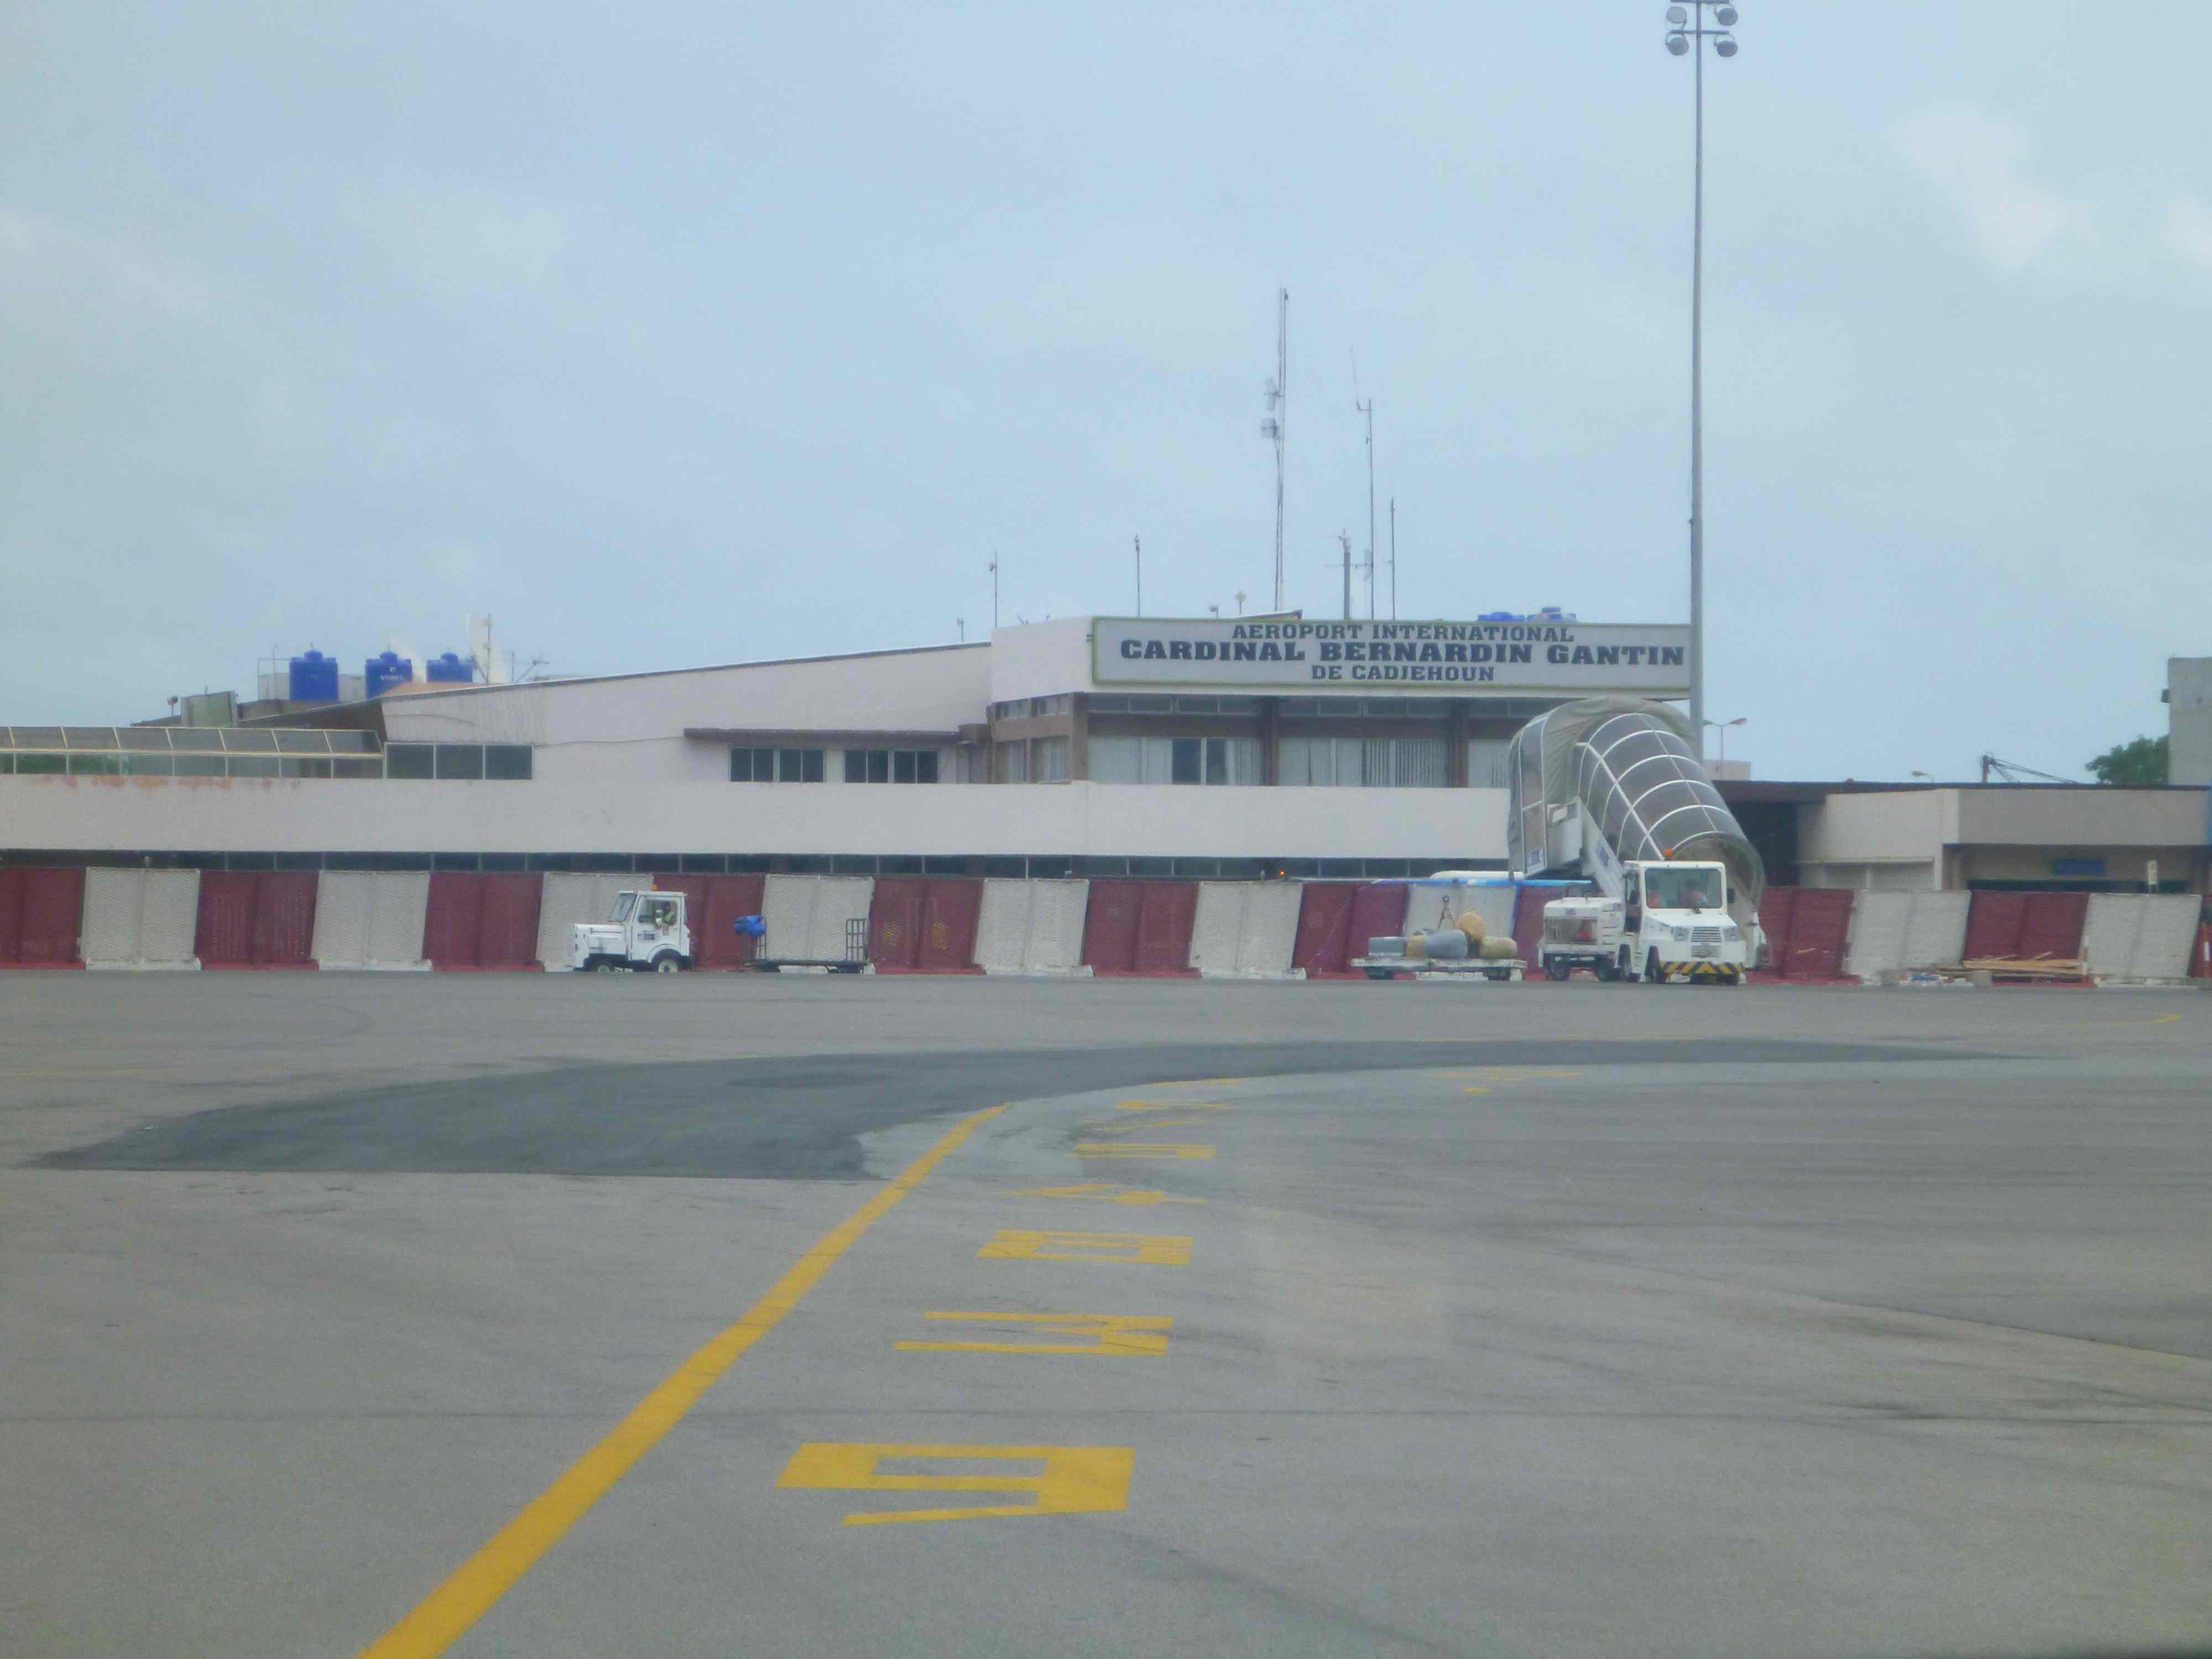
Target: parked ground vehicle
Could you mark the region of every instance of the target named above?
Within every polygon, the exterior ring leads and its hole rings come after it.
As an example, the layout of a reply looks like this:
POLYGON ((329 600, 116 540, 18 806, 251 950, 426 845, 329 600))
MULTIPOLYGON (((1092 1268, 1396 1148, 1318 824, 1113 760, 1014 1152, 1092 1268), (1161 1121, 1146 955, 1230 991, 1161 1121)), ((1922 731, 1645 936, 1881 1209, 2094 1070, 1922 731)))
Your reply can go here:
POLYGON ((684 893, 625 890, 618 893, 611 921, 574 924, 570 965, 577 970, 676 972, 690 969, 695 962, 684 893))
POLYGON ((1603 978, 1658 983, 1672 979, 1741 985, 1760 951, 1757 906, 1765 885, 1762 862, 1703 769, 1686 721, 1671 708, 1640 699, 1602 696, 1564 705, 1531 721, 1513 739, 1509 841, 1513 867, 1528 878, 1579 878, 1597 886, 1599 895, 1548 902, 1536 960, 1554 980, 1586 967, 1603 978))

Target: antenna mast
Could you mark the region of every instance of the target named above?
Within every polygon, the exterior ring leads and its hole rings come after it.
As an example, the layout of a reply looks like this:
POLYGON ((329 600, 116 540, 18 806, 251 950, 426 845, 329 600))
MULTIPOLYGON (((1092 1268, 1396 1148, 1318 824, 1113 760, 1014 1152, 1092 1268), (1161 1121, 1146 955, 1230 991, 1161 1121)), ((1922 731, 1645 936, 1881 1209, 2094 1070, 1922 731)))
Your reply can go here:
POLYGON ((1365 441, 1368 478, 1369 532, 1364 567, 1367 578, 1370 619, 1376 616, 1376 511, 1374 471, 1373 404, 1371 398, 1363 403, 1355 396, 1355 410, 1364 414, 1366 424, 1365 441))
POLYGON ((988 568, 992 581, 993 617, 993 629, 995 634, 1000 625, 1000 586, 999 580, 1000 569, 999 556, 994 550, 990 559, 988 568))
POLYGON ((1389 564, 1390 574, 1390 589, 1392 619, 1396 621, 1398 615, 1398 606, 1395 580, 1397 562, 1395 551, 1395 502, 1393 495, 1389 503, 1389 564))
POLYGON ((1287 289, 1279 289, 1278 374, 1267 386, 1267 417, 1261 424, 1261 434, 1273 442, 1275 458, 1274 611, 1280 612, 1285 607, 1285 429, 1287 410, 1287 289))
POLYGON ((1136 602, 1136 616, 1142 617, 1141 538, 1133 535, 1133 543, 1134 552, 1136 602))
POLYGON ((1342 601, 1344 619, 1348 621, 1352 617, 1352 556, 1348 532, 1340 531, 1340 540, 1342 550, 1342 601))

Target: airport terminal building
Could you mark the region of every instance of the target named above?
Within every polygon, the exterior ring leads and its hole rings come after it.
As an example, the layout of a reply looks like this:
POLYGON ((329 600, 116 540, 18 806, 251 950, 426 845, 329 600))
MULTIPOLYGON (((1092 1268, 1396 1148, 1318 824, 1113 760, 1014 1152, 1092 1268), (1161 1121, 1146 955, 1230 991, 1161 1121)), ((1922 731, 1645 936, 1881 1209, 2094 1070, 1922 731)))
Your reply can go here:
MULTIPOLYGON (((0 860, 179 867, 1376 879, 1506 864, 1506 748, 1522 722, 1559 702, 1605 691, 1675 700, 1687 695, 1687 629, 1674 625, 1588 623, 1553 615, 1458 622, 1079 617, 998 629, 988 642, 508 684, 402 680, 376 696, 246 702, 229 726, 168 721, 112 727, 0 725, 0 860)), ((2014 886, 2203 892, 2207 826, 2203 790, 1722 782, 1777 883, 1901 890, 2014 886)))

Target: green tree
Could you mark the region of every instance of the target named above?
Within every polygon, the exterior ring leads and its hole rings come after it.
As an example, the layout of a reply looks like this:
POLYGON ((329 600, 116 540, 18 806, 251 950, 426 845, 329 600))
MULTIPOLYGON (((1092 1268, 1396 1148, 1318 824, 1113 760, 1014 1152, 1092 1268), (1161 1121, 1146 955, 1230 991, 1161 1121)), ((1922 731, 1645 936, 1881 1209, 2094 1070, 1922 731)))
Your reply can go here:
POLYGON ((2168 738, 2143 737, 2116 746, 2087 763, 2087 769, 2100 784, 2118 787, 2161 786, 2167 781, 2168 738))

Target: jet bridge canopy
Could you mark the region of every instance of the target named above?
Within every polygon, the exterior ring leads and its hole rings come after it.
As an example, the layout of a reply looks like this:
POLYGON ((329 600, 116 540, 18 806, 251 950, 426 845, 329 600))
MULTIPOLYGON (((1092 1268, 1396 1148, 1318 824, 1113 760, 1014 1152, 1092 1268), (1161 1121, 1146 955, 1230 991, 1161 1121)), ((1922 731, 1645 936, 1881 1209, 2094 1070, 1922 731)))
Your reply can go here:
POLYGON ((1747 921, 1756 909, 1765 883, 1762 861, 1704 770, 1686 720, 1671 708, 1645 700, 1619 696, 1586 699, 1563 705, 1529 722, 1513 739, 1510 761, 1510 848, 1513 869, 1528 877, 1571 869, 1587 874, 1589 860, 1580 841, 1585 832, 1601 836, 1621 860, 1714 860, 1728 867, 1737 920, 1747 921))

